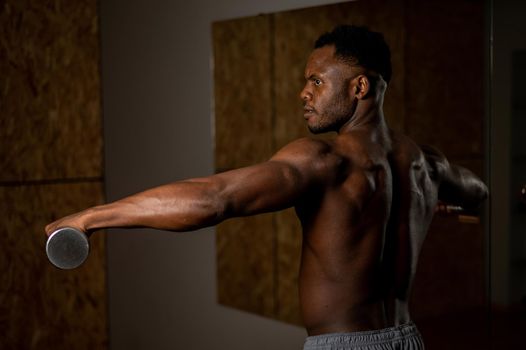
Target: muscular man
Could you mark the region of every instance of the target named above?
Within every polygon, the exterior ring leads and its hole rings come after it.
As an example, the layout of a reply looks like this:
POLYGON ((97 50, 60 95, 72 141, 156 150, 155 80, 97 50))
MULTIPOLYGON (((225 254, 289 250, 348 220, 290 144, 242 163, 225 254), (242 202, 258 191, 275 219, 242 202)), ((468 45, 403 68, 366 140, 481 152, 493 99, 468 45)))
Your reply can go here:
POLYGON ((304 349, 376 349, 423 349, 422 340, 409 315, 408 300, 420 250, 438 200, 468 208, 477 207, 487 196, 487 187, 470 171, 449 163, 441 153, 429 147, 420 147, 407 137, 388 128, 382 111, 383 97, 391 76, 390 52, 381 34, 372 32, 362 27, 341 26, 318 38, 305 70, 306 84, 300 95, 304 103, 304 117, 311 132, 320 133, 334 131, 338 134, 329 142, 307 138, 294 141, 279 151, 267 162, 202 178, 186 180, 151 189, 109 204, 94 207, 54 222, 46 227, 47 235, 59 227, 71 226, 86 232, 113 227, 148 227, 166 230, 186 231, 216 224, 228 218, 250 215, 294 207, 303 229, 303 245, 299 283, 302 314, 308 334, 304 349))

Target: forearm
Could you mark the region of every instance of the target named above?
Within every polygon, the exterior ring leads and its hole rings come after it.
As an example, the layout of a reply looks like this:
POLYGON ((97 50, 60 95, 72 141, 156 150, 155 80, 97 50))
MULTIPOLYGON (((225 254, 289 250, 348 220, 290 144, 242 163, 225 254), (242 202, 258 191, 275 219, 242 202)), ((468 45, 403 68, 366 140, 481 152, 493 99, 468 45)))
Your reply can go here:
POLYGON ((222 220, 224 211, 220 195, 220 188, 205 179, 178 182, 154 188, 111 203, 91 208, 57 221, 46 228, 47 233, 61 226, 72 226, 87 232, 105 228, 144 227, 175 231, 188 231, 216 224, 222 220))

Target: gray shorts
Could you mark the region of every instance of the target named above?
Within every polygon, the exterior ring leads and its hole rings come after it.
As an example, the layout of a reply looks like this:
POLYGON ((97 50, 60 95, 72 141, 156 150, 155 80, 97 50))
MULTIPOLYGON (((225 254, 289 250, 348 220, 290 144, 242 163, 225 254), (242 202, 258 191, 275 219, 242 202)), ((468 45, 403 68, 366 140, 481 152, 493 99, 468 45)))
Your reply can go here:
POLYGON ((413 323, 409 323, 400 326, 378 330, 346 333, 334 333, 307 337, 303 350, 398 350, 420 350, 424 349, 422 337, 413 323))

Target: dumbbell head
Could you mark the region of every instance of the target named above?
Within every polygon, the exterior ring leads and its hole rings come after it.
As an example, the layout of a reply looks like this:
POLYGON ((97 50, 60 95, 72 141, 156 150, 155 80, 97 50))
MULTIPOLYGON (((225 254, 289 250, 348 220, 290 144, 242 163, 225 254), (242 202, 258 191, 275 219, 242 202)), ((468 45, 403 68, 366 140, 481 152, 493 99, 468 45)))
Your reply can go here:
POLYGON ((73 269, 81 265, 87 257, 89 253, 89 242, 85 233, 73 228, 65 227, 54 231, 49 237, 46 244, 46 251, 48 258, 52 264, 61 269, 73 269))

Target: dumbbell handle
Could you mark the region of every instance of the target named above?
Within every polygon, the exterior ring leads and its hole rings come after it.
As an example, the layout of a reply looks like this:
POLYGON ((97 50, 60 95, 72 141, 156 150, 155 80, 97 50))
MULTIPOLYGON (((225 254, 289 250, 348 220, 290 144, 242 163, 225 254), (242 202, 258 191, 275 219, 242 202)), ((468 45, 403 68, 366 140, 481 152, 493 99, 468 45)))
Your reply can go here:
POLYGON ((480 219, 478 215, 473 212, 467 211, 462 207, 460 206, 448 205, 444 203, 440 203, 435 207, 435 212, 441 214, 445 216, 457 215, 458 221, 464 223, 476 224, 480 223, 480 219))

